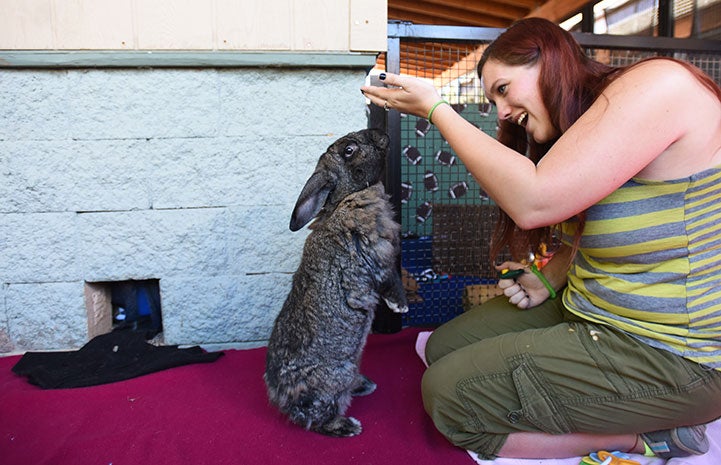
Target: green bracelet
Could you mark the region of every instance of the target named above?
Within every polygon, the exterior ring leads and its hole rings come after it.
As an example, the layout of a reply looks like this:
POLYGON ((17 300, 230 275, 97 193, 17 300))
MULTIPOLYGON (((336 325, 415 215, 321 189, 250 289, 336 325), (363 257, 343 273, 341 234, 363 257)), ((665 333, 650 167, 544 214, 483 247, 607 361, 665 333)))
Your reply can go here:
POLYGON ((543 274, 537 267, 534 263, 529 269, 538 277, 549 292, 551 299, 555 299, 557 295, 555 290, 543 274))
POLYGON ((445 100, 441 100, 437 102, 429 109, 428 116, 427 118, 428 120, 432 125, 432 115, 434 111, 438 106, 442 104, 446 104, 451 105, 445 100))

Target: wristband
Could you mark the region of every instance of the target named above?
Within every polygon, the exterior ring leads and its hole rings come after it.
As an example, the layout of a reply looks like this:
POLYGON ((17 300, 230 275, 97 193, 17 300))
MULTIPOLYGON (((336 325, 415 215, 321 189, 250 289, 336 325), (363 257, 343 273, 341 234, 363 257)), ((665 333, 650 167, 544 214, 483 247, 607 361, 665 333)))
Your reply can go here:
POLYGON ((555 290, 543 274, 534 263, 530 268, 531 272, 532 272, 538 277, 549 292, 551 299, 555 299, 557 295, 555 290))
POLYGON ((435 110, 438 106, 442 104, 446 104, 451 105, 445 100, 441 100, 437 102, 430 108, 427 118, 428 120, 432 125, 432 115, 435 110))

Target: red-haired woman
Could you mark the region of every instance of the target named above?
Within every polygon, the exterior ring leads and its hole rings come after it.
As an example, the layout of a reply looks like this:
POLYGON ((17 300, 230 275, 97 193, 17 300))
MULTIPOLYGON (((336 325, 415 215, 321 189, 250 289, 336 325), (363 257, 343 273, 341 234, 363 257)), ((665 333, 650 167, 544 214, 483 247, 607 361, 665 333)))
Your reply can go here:
POLYGON ((505 294, 448 322, 433 333, 425 350, 430 366, 423 378, 424 406, 440 431, 455 444, 478 453, 481 458, 506 457, 545 458, 577 456, 601 449, 653 454, 665 458, 705 453, 709 448, 703 425, 721 416, 721 89, 694 66, 666 58, 649 59, 625 68, 613 68, 589 59, 568 32, 544 19, 525 19, 512 26, 487 47, 477 68, 485 94, 496 106, 499 122, 497 141, 462 119, 425 81, 391 74, 383 76, 388 88, 366 86, 361 89, 374 104, 430 119, 486 192, 507 215, 496 236, 495 249, 534 250, 553 228, 562 244, 541 272, 521 263, 522 254, 497 268, 525 269, 519 277, 498 281, 505 294))

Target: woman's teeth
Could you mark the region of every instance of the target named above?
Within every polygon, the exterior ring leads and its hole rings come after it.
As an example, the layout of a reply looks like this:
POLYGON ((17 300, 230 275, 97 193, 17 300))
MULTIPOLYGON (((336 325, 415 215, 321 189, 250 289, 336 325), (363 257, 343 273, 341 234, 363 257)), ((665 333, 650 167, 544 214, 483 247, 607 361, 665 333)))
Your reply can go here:
POLYGON ((518 125, 523 125, 523 123, 527 117, 529 115, 525 112, 521 114, 518 119, 517 122, 518 125))

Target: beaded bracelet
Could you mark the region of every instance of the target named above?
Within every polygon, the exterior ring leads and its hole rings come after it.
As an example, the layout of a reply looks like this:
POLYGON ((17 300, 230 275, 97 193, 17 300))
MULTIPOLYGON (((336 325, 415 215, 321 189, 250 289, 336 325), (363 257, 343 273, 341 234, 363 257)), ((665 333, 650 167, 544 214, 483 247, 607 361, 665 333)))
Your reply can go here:
POLYGON ((442 104, 446 104, 451 105, 445 100, 441 100, 437 102, 429 109, 428 116, 427 118, 428 120, 432 125, 432 115, 434 111, 438 106, 442 104))
POLYGON ((530 268, 530 269, 540 280, 549 292, 551 299, 555 299, 557 295, 555 290, 544 275, 538 268, 534 263, 530 268))

